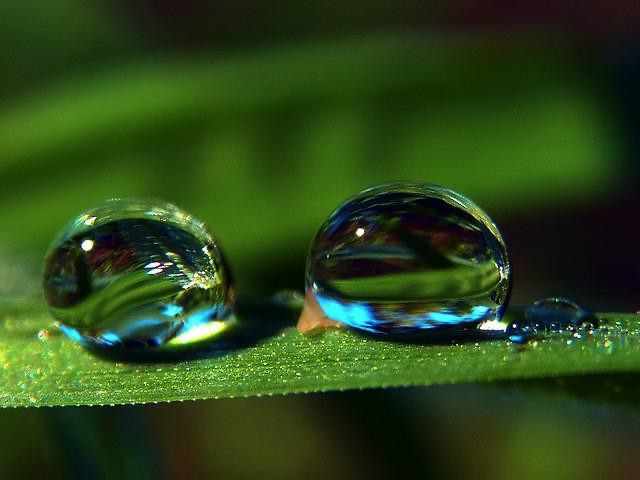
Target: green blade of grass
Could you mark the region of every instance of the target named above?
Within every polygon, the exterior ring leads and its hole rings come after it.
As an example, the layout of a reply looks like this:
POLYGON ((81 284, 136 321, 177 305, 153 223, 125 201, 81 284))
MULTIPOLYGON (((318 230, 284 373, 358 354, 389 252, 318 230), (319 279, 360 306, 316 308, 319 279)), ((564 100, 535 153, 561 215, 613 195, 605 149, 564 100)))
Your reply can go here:
MULTIPOLYGON (((640 363, 640 317, 633 315, 604 315, 614 327, 609 336, 596 335, 579 338, 560 336, 516 346, 506 340, 499 340, 450 344, 407 344, 367 338, 346 330, 330 330, 322 334, 309 337, 302 336, 290 325, 248 346, 221 352, 206 357, 148 362, 125 362, 97 356, 52 329, 52 319, 38 302, 0 304, 0 407, 124 404, 340 390, 552 377, 593 373, 634 372, 640 363)), ((289 323, 296 319, 293 311, 289 323)))

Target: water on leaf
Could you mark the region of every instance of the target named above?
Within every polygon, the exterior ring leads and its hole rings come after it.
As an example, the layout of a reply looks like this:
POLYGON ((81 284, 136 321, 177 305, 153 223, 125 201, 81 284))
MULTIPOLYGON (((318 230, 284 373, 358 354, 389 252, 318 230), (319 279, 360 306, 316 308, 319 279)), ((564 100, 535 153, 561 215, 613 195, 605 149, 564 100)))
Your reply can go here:
POLYGON ((598 323, 594 315, 573 301, 563 297, 554 296, 541 299, 525 309, 523 317, 517 321, 509 324, 506 329, 506 336, 515 343, 524 343, 533 337, 553 335, 566 335, 571 343, 575 339, 581 339, 586 334, 592 334, 598 323))
POLYGON ((307 260, 306 289, 326 317, 371 333, 400 334, 413 334, 501 319, 508 299, 511 271, 505 244, 497 227, 484 211, 467 198, 440 186, 408 183, 391 183, 365 190, 338 207, 321 227, 312 244, 307 260))
POLYGON ((232 279, 218 244, 202 223, 173 205, 154 200, 111 200, 80 215, 54 240, 46 256, 43 282, 45 298, 52 314, 60 323, 61 330, 72 339, 91 347, 150 347, 177 348, 209 340, 227 328, 231 321, 230 311, 233 301, 232 279))

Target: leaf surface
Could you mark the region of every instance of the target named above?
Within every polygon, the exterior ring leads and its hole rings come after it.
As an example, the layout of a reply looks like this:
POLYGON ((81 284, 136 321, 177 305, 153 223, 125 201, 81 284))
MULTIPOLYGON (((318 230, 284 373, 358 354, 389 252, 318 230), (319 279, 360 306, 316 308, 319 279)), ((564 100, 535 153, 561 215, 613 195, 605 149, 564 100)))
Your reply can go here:
MULTIPOLYGON (((597 332, 576 337, 570 334, 557 335, 520 345, 504 340, 432 344, 411 344, 378 340, 343 329, 333 329, 315 336, 302 336, 293 326, 297 312, 289 312, 289 317, 279 328, 249 344, 213 351, 206 355, 150 361, 122 361, 95 355, 59 333, 53 325, 51 317, 38 301, 0 304, 0 407, 122 404, 341 390, 553 377, 595 373, 634 372, 640 364, 640 318, 635 315, 609 314, 599 316, 610 325, 606 333, 597 332)), ((268 315, 263 317, 265 323, 271 322, 268 315)))

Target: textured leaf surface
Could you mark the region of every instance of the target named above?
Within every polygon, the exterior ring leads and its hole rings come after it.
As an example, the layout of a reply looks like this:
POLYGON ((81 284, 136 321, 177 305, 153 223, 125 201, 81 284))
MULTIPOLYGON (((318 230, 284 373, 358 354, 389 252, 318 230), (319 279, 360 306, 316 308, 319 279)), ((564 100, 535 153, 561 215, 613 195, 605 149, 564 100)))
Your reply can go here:
POLYGON ((631 315, 605 315, 611 326, 608 334, 594 334, 580 338, 564 335, 518 346, 504 340, 443 344, 407 344, 375 340, 344 330, 332 330, 310 337, 301 336, 292 326, 296 312, 292 313, 282 328, 251 343, 234 349, 219 350, 200 357, 165 359, 161 362, 124 361, 96 356, 57 332, 50 317, 39 303, 0 304, 0 406, 96 405, 153 402, 321 391, 548 377, 592 373, 636 371, 640 364, 639 317, 631 315))

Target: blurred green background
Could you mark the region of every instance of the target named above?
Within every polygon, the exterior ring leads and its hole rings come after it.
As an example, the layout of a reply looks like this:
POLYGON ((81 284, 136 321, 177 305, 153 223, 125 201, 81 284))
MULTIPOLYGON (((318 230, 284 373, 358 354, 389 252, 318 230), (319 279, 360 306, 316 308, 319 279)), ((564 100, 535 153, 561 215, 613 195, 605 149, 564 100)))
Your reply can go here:
MULTIPOLYGON (((450 2, 444 5, 350 0, 336 4, 263 4, 259 2, 153 1, 3 0, 0 13, 0 301, 39 292, 39 266, 50 238, 73 216, 103 199, 118 196, 154 196, 176 203, 207 222, 224 247, 243 296, 270 295, 283 288, 302 289, 306 248, 317 227, 336 205, 365 186, 401 179, 442 184, 468 195, 488 211, 505 234, 515 273, 512 304, 524 304, 558 292, 601 312, 638 310, 638 177, 640 82, 639 8, 633 3, 588 2, 583 10, 526 3, 450 2)), ((445 387, 217 401, 160 406, 1 411, 2 478, 26 478, 45 472, 51 478, 297 478, 368 478, 456 475, 496 478, 623 478, 638 470, 632 460, 640 451, 637 417, 608 405, 494 386, 445 387)))

